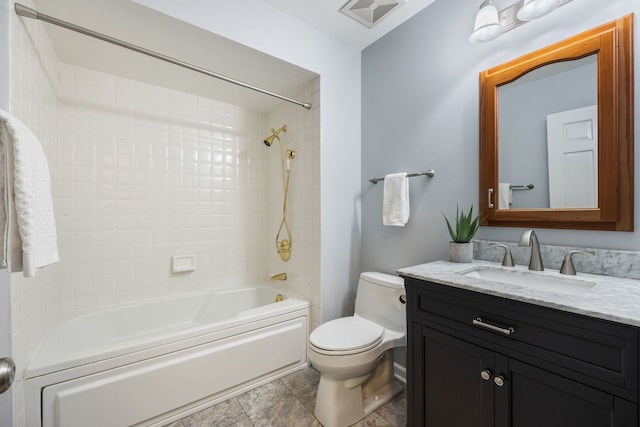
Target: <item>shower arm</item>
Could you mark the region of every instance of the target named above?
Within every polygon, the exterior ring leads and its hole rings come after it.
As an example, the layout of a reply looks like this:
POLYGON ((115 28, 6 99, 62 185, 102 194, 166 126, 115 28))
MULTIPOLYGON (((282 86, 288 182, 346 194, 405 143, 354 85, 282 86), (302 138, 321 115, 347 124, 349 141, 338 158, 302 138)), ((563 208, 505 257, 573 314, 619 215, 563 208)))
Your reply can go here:
POLYGON ((309 103, 305 103, 249 84, 183 61, 147 49, 80 26, 53 17, 39 12, 34 9, 30 8, 19 3, 15 3, 15 12, 19 16, 42 21, 88 36, 164 61, 235 85, 242 87, 298 105, 308 110, 313 106, 309 103))

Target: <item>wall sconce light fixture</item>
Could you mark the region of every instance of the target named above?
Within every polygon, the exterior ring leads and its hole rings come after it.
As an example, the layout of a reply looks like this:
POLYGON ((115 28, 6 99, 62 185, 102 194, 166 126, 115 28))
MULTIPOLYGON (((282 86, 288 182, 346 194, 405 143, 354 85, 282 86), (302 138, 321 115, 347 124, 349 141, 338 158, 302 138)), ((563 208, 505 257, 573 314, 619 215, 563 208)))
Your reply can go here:
POLYGON ((492 0, 484 0, 476 16, 474 29, 469 38, 470 43, 486 42, 494 39, 503 33, 511 30, 529 21, 543 16, 550 13, 557 8, 570 2, 573 0, 519 0, 502 10, 498 11, 494 5, 492 0))
POLYGON ((474 29, 468 40, 472 43, 485 42, 494 39, 503 33, 504 29, 500 23, 498 10, 493 4, 492 0, 485 0, 476 15, 474 29))

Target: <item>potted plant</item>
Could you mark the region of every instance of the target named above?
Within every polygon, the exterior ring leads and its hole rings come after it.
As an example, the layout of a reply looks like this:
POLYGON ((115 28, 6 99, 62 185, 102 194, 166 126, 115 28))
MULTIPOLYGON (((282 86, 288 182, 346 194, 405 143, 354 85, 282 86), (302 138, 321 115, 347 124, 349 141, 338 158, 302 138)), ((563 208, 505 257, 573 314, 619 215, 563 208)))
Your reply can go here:
POLYGON ((473 244, 471 240, 477 231, 479 226, 479 216, 473 217, 473 206, 472 204, 467 215, 463 210, 459 210, 457 205, 455 220, 455 229, 452 225, 448 218, 444 217, 452 240, 449 245, 450 257, 450 262, 467 263, 472 262, 473 252, 473 244))

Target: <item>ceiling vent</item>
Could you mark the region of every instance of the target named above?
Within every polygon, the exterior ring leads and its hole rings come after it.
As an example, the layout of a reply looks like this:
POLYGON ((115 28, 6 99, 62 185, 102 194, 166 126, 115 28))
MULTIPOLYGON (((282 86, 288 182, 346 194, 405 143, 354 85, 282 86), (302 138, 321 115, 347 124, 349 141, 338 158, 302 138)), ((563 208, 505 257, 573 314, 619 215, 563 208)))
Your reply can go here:
POLYGON ((404 4, 405 0, 350 0, 339 11, 358 22, 370 28, 376 25, 381 20, 399 7, 404 4))

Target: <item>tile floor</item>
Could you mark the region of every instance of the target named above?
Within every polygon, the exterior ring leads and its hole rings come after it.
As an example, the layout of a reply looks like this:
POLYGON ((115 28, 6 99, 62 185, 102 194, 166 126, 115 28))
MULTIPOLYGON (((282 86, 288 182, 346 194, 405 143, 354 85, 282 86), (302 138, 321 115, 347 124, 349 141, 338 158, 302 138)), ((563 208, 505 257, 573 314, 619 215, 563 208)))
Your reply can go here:
MULTIPOLYGON (((319 374, 315 369, 308 367, 290 374, 281 378, 182 419, 166 427, 276 427, 321 426, 313 414, 319 374)), ((406 393, 404 389, 399 395, 376 411, 354 425, 356 427, 393 427, 406 426, 406 393)))

